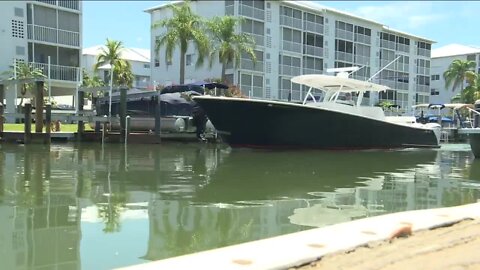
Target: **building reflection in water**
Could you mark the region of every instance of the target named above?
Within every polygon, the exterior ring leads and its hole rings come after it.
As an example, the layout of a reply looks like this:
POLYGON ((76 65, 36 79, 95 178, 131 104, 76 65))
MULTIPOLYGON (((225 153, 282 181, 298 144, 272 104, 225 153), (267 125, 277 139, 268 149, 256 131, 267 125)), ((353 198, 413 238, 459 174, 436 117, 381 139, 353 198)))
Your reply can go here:
MULTIPOLYGON (((139 227, 136 231, 148 234, 148 241, 141 250, 129 250, 140 259, 129 264, 145 260, 154 260, 279 235, 367 216, 400 211, 456 205, 475 201, 480 197, 479 190, 480 166, 467 150, 451 151, 422 150, 342 152, 320 151, 260 151, 226 148, 222 146, 187 144, 141 145, 83 145, 52 145, 51 150, 38 146, 2 146, 0 157, 0 209, 3 219, 0 223, 0 244, 5 252, 0 258, 9 269, 35 268, 81 269, 81 260, 79 249, 81 237, 80 226, 82 221, 102 224, 102 232, 120 240, 127 237, 122 227, 131 216, 148 221, 148 227, 139 227)), ((87 243, 81 243, 88 249, 98 250, 98 257, 104 252, 102 243, 87 243)))

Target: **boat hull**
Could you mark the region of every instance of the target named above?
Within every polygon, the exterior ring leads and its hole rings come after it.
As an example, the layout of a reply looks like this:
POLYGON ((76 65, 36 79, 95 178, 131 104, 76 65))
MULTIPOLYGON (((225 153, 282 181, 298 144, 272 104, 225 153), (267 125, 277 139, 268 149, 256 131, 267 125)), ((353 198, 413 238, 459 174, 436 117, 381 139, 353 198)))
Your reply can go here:
POLYGON ((203 108, 224 142, 234 147, 289 148, 347 149, 372 149, 395 148, 421 147, 434 148, 439 146, 437 137, 432 129, 418 128, 388 122, 366 117, 310 106, 305 106, 292 103, 230 98, 195 97, 195 101, 203 108))

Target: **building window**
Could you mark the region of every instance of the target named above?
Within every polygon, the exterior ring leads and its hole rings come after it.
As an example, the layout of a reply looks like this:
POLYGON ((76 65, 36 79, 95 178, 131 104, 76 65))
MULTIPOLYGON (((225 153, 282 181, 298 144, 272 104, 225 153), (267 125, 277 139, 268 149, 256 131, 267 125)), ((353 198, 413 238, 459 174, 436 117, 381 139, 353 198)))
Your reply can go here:
POLYGON ((432 88, 431 91, 431 96, 439 95, 439 93, 438 89, 436 89, 432 88))
POLYGON ((150 68, 150 64, 144 64, 144 68, 147 69, 149 69, 150 68))
POLYGON ((186 64, 187 66, 191 66, 192 64, 193 54, 187 54, 186 57, 186 64))
POLYGON ((439 80, 440 80, 440 75, 431 75, 431 79, 432 81, 439 80))
POLYGON ((155 67, 159 67, 160 66, 160 62, 158 58, 155 58, 154 61, 154 65, 155 67))
POLYGON ((24 17, 24 10, 21 8, 16 7, 15 6, 14 11, 15 16, 20 17, 24 17))

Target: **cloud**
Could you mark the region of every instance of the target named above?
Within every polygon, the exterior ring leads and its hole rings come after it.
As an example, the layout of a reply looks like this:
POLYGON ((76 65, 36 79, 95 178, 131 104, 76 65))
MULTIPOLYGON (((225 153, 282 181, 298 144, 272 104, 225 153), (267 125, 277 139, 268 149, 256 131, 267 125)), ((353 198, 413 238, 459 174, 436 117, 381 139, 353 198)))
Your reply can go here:
POLYGON ((420 27, 424 27, 444 19, 447 17, 447 14, 439 13, 436 7, 437 4, 432 2, 414 1, 406 1, 404 2, 378 2, 372 5, 360 6, 360 7, 348 10, 348 12, 355 14, 361 17, 368 18, 393 28, 400 30, 410 31, 420 27))

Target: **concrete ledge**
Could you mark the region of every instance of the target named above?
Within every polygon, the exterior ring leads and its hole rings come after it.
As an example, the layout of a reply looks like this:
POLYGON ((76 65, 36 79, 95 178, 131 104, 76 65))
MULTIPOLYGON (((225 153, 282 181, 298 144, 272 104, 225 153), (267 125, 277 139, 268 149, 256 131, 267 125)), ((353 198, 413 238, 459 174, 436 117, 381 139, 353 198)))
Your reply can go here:
POLYGON ((168 269, 217 269, 221 270, 230 269, 256 270, 261 269, 286 269, 312 262, 325 255, 344 250, 349 250, 366 244, 370 242, 389 239, 393 233, 406 226, 411 226, 413 232, 428 229, 449 225, 465 219, 480 219, 480 202, 456 207, 432 209, 402 212, 367 218, 320 228, 246 243, 182 256, 147 263, 123 268, 131 270, 168 269))

